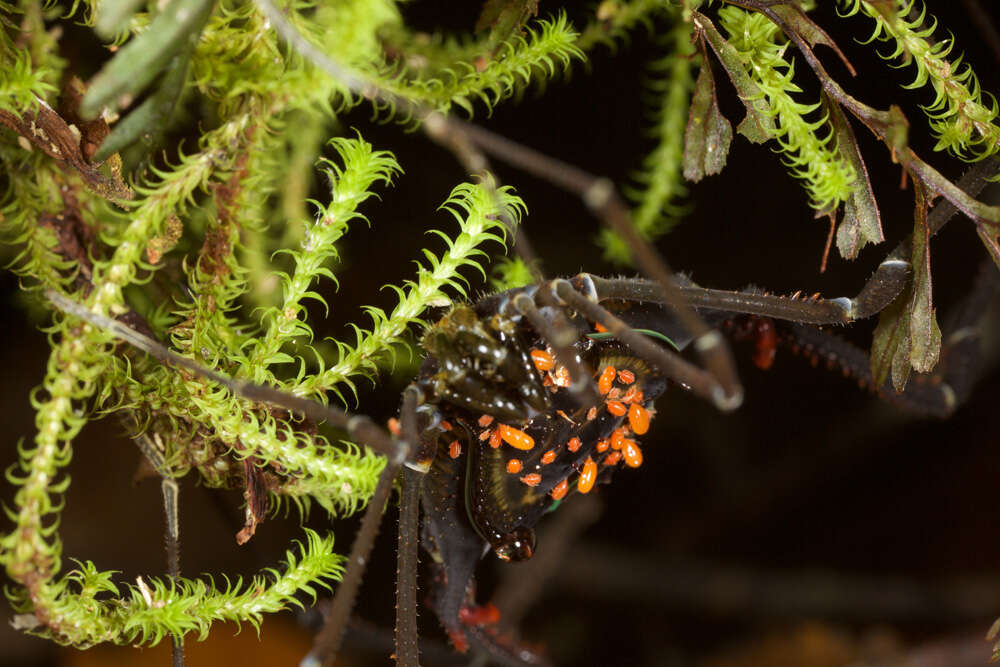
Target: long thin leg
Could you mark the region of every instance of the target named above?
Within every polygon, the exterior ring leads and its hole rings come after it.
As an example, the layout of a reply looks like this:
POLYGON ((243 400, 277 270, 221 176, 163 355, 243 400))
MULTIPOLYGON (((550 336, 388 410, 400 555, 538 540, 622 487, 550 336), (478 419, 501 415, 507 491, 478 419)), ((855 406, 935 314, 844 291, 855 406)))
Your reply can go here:
MULTIPOLYGON (((345 630, 356 600, 357 594, 378 529, 395 480, 410 449, 406 440, 402 440, 403 448, 402 456, 396 459, 390 458, 380 475, 375 492, 363 517, 361 527, 354 541, 348 559, 347 568, 335 595, 331 610, 322 630, 316 636, 312 650, 301 662, 301 667, 312 667, 317 665, 332 666, 339 650, 345 630)), ((412 384, 404 393, 402 413, 415 415, 419 391, 412 384)), ((411 435, 416 432, 412 421, 407 427, 411 435)), ((413 649, 417 648, 414 640, 413 649)))
MULTIPOLYGON (((177 514, 179 495, 179 486, 175 480, 164 477, 161 483, 166 521, 168 572, 169 576, 174 579, 179 579, 180 572, 179 523, 177 514)), ((175 635, 172 639, 172 659, 173 667, 184 667, 184 637, 175 635)))
MULTIPOLYGON (((179 523, 178 518, 179 486, 175 480, 164 477, 161 482, 161 490, 163 497, 166 523, 168 573, 170 577, 176 580, 180 577, 179 523)), ((172 659, 173 667, 184 667, 184 640, 182 636, 173 636, 172 641, 172 659)))
POLYGON ((452 119, 453 126, 468 135, 485 151, 530 173, 562 187, 578 195, 597 216, 627 243, 640 270, 653 280, 662 292, 662 297, 677 313, 685 327, 695 339, 695 346, 708 373, 705 377, 714 387, 705 394, 721 410, 733 410, 742 403, 743 393, 731 354, 722 337, 712 330, 683 298, 672 271, 651 245, 635 231, 629 211, 611 182, 471 124, 452 119))
MULTIPOLYGON (((401 667, 417 667, 419 663, 419 654, 417 620, 417 578, 419 534, 418 527, 419 509, 424 473, 405 465, 403 472, 397 550, 397 595, 396 606, 395 651, 397 663, 401 667)), ((418 436, 416 405, 415 394, 415 388, 411 386, 408 395, 404 397, 401 424, 403 436, 408 442, 417 442, 418 436)))
POLYGON ((316 636, 312 650, 300 663, 300 667, 332 666, 339 650, 347 622, 350 616, 373 543, 378 531, 383 511, 393 487, 393 482, 400 469, 401 464, 389 462, 380 474, 375 492, 363 517, 361 527, 354 541, 348 560, 347 568, 336 593, 330 613, 323 628, 316 636))
MULTIPOLYGON (((1000 287, 1000 274, 990 262, 981 266, 974 286, 946 325, 941 364, 932 375, 916 375, 903 393, 898 393, 889 386, 876 387, 872 377, 868 352, 810 324, 842 324, 851 321, 845 304, 861 300, 844 298, 834 300, 789 298, 745 292, 726 292, 685 285, 681 289, 714 322, 727 323, 736 316, 749 315, 783 320, 776 324, 779 336, 776 342, 803 354, 816 363, 825 363, 829 369, 836 369, 906 410, 922 415, 946 417, 964 402, 977 375, 983 318, 1000 287)), ((608 279, 582 274, 575 281, 592 280, 600 300, 615 299, 662 304, 654 283, 633 279, 608 279)), ((666 310, 657 315, 656 330, 671 332, 679 326, 666 310)), ((647 340, 634 350, 660 366, 659 357, 648 356, 643 348, 653 344, 647 340)), ((682 348, 689 342, 682 334, 670 336, 682 348)), ((601 305, 582 305, 597 315, 601 305)), ((573 305, 583 297, 568 295, 573 305)), ((601 321, 607 326, 611 319, 601 321)))

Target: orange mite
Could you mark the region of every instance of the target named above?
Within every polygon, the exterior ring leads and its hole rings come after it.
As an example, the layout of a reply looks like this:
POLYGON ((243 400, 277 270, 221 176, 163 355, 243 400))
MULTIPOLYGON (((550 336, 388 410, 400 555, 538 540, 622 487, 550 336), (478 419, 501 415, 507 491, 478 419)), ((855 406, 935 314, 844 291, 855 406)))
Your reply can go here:
POLYGON ((777 335, 774 323, 770 318, 766 318, 760 317, 755 319, 753 326, 753 333, 755 337, 755 352, 753 356, 753 361, 756 366, 763 370, 769 369, 773 364, 776 355, 777 335))
POLYGON ((556 458, 556 454, 554 450, 548 450, 543 454, 541 458, 541 462, 543 465, 547 465, 553 462, 556 458))
POLYGON ((614 451, 604 458, 603 465, 615 465, 619 463, 622 457, 621 451, 614 451))
POLYGON ((598 441, 596 447, 596 451, 600 453, 607 451, 610 445, 609 441, 606 439, 598 441))
POLYGON ((596 482, 597 474, 597 465, 591 457, 587 457, 584 466, 579 476, 578 483, 578 491, 582 494, 589 493, 593 488, 596 482))
POLYGON ((598 332, 602 333, 606 333, 608 330, 605 326, 600 323, 595 323, 595 330, 598 332))
POLYGON ((534 446, 534 442, 533 438, 523 431, 507 425, 502 424, 497 427, 497 431, 504 442, 519 450, 531 450, 534 446))
POLYGON ((489 443, 491 447, 495 449, 500 447, 501 443, 501 434, 499 429, 495 429, 490 432, 489 439, 489 443))
POLYGON ((626 463, 629 467, 636 468, 642 465, 643 459, 642 453, 639 447, 635 441, 626 438, 623 442, 623 447, 622 451, 626 463))
POLYGON ((595 419, 598 411, 596 407, 591 407, 588 411, 586 416, 586 420, 591 421, 595 419))
POLYGON ((457 459, 461 455, 462 449, 461 443, 456 440, 450 443, 449 448, 449 456, 453 459, 457 459))
POLYGON ((613 433, 610 439, 610 444, 612 449, 616 450, 620 450, 622 448, 624 439, 627 432, 625 428, 617 428, 613 433))
POLYGON ((628 407, 628 421, 630 426, 634 433, 640 435, 644 434, 648 431, 650 423, 650 416, 648 411, 641 405, 637 403, 634 403, 628 407))
POLYGON ((509 459, 506 465, 506 469, 509 474, 516 474, 520 472, 522 468, 522 462, 517 459, 509 459))
POLYGON ((542 478, 540 474, 536 473, 532 473, 525 475, 520 478, 523 483, 529 486, 534 487, 540 484, 542 478))
POLYGON ((616 369, 611 365, 605 367, 600 376, 597 383, 599 392, 603 395, 608 394, 612 387, 616 374, 616 369))
POLYGON ((570 452, 575 452, 579 450, 582 444, 580 438, 576 437, 572 437, 567 443, 567 447, 570 452))
POLYGON ((609 413, 616 416, 624 416, 627 411, 625 404, 619 401, 607 401, 606 406, 609 413))
POLYGON ((484 430, 479 434, 478 438, 482 441, 486 441, 490 439, 492 434, 490 430, 484 430))
POLYGON ((453 427, 451 423, 447 421, 443 420, 440 424, 441 428, 445 431, 451 431, 453 427))
POLYGON ((500 619, 500 613, 496 606, 491 603, 479 606, 463 606, 459 612, 459 618, 464 624, 472 626, 488 626, 498 623, 500 619))
POLYGON ((396 418, 390 418, 387 423, 388 430, 395 436, 399 436, 401 432, 400 421, 396 418))
POLYGON ((478 425, 481 427, 486 428, 494 421, 494 417, 490 415, 484 414, 478 419, 478 425))
POLYGON ((627 369, 623 369, 618 372, 618 380, 624 384, 631 384, 635 381, 636 377, 633 371, 627 369))
POLYGON ((568 479, 563 479, 554 487, 550 493, 554 500, 559 500, 566 496, 568 489, 568 479))
POLYGON ((551 354, 544 350, 531 350, 530 355, 536 368, 540 371, 548 371, 555 367, 555 360, 551 354))
POLYGON ((636 386, 631 386, 625 393, 621 398, 621 401, 625 403, 630 403, 635 401, 635 399, 640 393, 636 386))

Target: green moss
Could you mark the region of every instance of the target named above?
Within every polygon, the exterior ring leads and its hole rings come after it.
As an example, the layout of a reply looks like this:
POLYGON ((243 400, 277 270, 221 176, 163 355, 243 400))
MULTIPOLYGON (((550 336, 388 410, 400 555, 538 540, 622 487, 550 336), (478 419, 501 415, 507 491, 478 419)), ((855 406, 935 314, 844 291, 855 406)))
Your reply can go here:
MULTIPOLYGON (((293 0, 284 8, 294 29, 369 86, 359 91, 333 78, 285 44, 253 2, 177 0, 130 14, 124 1, 53 6, 36 0, 0 4, 0 113, 7 114, 0 135, 0 226, 11 264, 28 295, 54 290, 99 313, 143 319, 173 350, 217 371, 317 400, 357 401, 356 381, 372 380, 420 335, 436 308, 467 297, 509 243, 507 222, 518 224, 526 205, 512 190, 488 182, 458 183, 442 206, 458 225, 427 231, 445 241, 443 252, 414 248, 412 279, 385 286, 398 298, 391 308, 368 307, 347 323, 348 336, 319 341, 315 326, 327 309, 328 281, 340 288, 337 261, 344 236, 378 210, 377 198, 404 175, 393 154, 342 128, 343 113, 374 98, 377 119, 416 125, 414 110, 486 114, 531 86, 557 78, 601 44, 617 47, 643 27, 667 35, 653 70, 655 147, 641 164, 635 220, 641 233, 654 239, 680 216, 682 139, 692 91, 692 13, 700 3, 687 1, 683 12, 655 0, 606 1, 575 24, 565 12, 530 20, 498 45, 477 34, 424 33, 408 25, 398 4, 389 0, 293 0), (55 93, 67 74, 88 74, 91 62, 68 64, 60 55, 58 20, 97 25, 108 46, 117 47, 82 105, 127 118, 129 100, 160 100, 131 146, 99 168, 58 159, 7 127, 32 120, 45 105, 61 109, 55 93), (85 168, 114 179, 122 162, 136 196, 128 202, 95 190, 85 168), (337 157, 316 162, 322 145, 331 144, 337 157)), ((148 579, 133 587, 86 561, 65 572, 58 527, 74 440, 86 423, 108 413, 164 441, 164 472, 172 478, 190 474, 209 486, 240 486, 243 461, 249 460, 268 477, 271 506, 347 514, 366 506, 385 461, 337 432, 237 397, 219 386, 113 344, 108 332, 55 313, 47 330, 52 345, 47 370, 32 398, 37 429, 33 440, 21 442, 6 478, 16 491, 0 543, 0 561, 16 585, 8 591, 23 628, 79 648, 101 642, 152 644, 168 636, 205 635, 218 620, 253 623, 340 577, 341 557, 333 554, 333 538, 307 533, 305 544, 289 551, 286 566, 250 581, 148 579)), ((753 79, 777 125, 777 150, 806 186, 814 209, 829 213, 846 199, 855 178, 815 106, 800 102, 787 39, 762 16, 727 7, 720 15, 746 76, 753 79)), ((970 69, 946 61, 951 41, 928 45, 928 31, 898 12, 858 0, 850 7, 877 19, 876 37, 890 37, 919 70, 915 85, 931 85, 936 98, 927 108, 940 147, 978 158, 996 151, 995 103, 990 109, 970 69)), ((531 280, 525 264, 503 261, 494 273, 501 288, 531 280)), ((625 251, 609 240, 611 254, 621 261, 625 251)))

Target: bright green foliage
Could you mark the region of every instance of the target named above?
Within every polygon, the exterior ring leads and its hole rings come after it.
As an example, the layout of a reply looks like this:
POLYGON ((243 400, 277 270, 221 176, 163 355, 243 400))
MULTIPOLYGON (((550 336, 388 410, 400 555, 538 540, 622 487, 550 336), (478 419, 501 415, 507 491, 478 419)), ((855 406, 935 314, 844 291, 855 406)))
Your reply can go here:
MULTIPOLYGON (((262 381, 294 394, 325 400, 329 391, 342 398, 360 375, 375 380, 379 367, 424 326, 427 309, 467 295, 470 267, 484 277, 488 251, 503 250, 507 224, 517 224, 525 206, 509 189, 460 184, 443 205, 459 224, 458 233, 432 232, 446 243, 440 254, 425 250, 414 280, 391 286, 400 299, 390 313, 369 307, 370 327, 353 324, 354 341, 334 341, 334 357, 329 362, 311 353, 313 333, 306 307, 320 277, 332 278, 338 240, 364 216, 358 208, 401 171, 391 153, 375 150, 361 138, 333 138, 336 158, 319 163, 330 184, 329 200, 315 203, 316 217, 302 222, 313 172, 302 155, 319 147, 340 108, 360 102, 341 85, 288 50, 251 3, 222 2, 208 20, 192 54, 185 92, 211 111, 196 142, 187 142, 165 163, 138 151, 133 157, 156 165, 134 173, 136 199, 111 203, 88 189, 77 174, 4 129, 0 134, 4 184, 0 205, 3 238, 13 249, 13 266, 29 290, 57 289, 98 312, 142 316, 176 350, 227 374, 262 381), (68 230, 94 244, 79 252, 64 244, 68 230), (281 286, 281 302, 250 290, 268 284, 281 286), (285 140, 303 127, 308 140, 285 140), (298 186, 275 192, 294 177, 298 186), (252 306, 271 304, 248 317, 252 306)), ((332 540, 310 535, 301 556, 291 556, 283 573, 256 579, 249 585, 149 578, 126 591, 115 575, 86 563, 67 573, 60 572, 63 552, 57 529, 74 437, 95 413, 120 413, 134 428, 162 437, 166 474, 178 477, 193 471, 209 486, 242 485, 242 459, 250 459, 267 478, 272 510, 291 505, 303 513, 316 503, 329 512, 350 513, 365 505, 385 461, 333 432, 312 430, 292 416, 236 398, 221 388, 113 345, 105 332, 57 315, 49 330, 53 347, 46 376, 34 397, 38 428, 34 441, 19 445, 19 462, 6 476, 18 488, 7 515, 14 524, 0 539, 0 561, 18 586, 8 593, 20 612, 20 627, 78 647, 100 642, 155 643, 167 635, 204 637, 215 620, 260 622, 262 614, 277 611, 340 573, 340 557, 332 553, 332 540)), ((378 0, 345 0, 321 5, 297 3, 291 19, 309 39, 413 101, 432 101, 436 108, 498 102, 531 80, 542 81, 578 55, 573 28, 564 17, 534 23, 528 34, 509 42, 481 76, 470 65, 462 76, 416 75, 384 60, 380 34, 401 22, 395 3, 378 0)), ((0 111, 23 117, 51 98, 62 67, 51 32, 39 29, 29 49, 15 49, 5 30, 0 30, 0 111)), ((125 20, 126 31, 114 39, 126 44, 141 40, 169 55, 172 45, 159 43, 146 14, 125 20)), ((41 21, 37 6, 31 5, 30 21, 6 15, 14 9, 3 3, 0 13, 8 29, 41 21)))
POLYGON ((527 264, 519 257, 506 257, 500 259, 494 264, 491 285, 498 291, 506 290, 524 286, 534 282, 535 278, 527 264))
POLYGON ((212 579, 179 579, 139 578, 136 585, 126 585, 124 596, 113 581, 114 572, 100 572, 92 562, 80 562, 76 568, 48 586, 43 594, 61 622, 58 627, 45 629, 31 613, 31 603, 19 595, 14 600, 15 606, 27 615, 17 618, 18 626, 28 630, 33 630, 62 644, 84 647, 107 641, 119 644, 139 643, 153 646, 168 636, 182 637, 193 632, 202 640, 207 637, 211 624, 218 621, 240 624, 247 622, 258 630, 264 615, 303 604, 296 596, 302 594, 315 600, 318 587, 329 588, 328 580, 340 577, 343 557, 333 554, 333 536, 322 537, 306 528, 306 540, 296 552, 288 549, 284 571, 269 569, 243 586, 242 577, 219 588, 212 579))
MULTIPOLYGON (((556 75, 559 70, 567 69, 573 59, 582 59, 583 53, 575 44, 578 36, 563 13, 551 20, 540 20, 535 29, 528 29, 526 38, 516 35, 512 41, 505 42, 493 59, 483 63, 461 60, 448 62, 442 52, 434 61, 449 63, 444 66, 431 67, 424 65, 420 70, 404 69, 394 76, 387 72, 380 77, 379 83, 386 90, 402 98, 416 101, 442 112, 456 105, 471 115, 476 101, 480 101, 488 108, 513 95, 533 80, 543 81, 556 75)), ((474 55, 479 47, 465 51, 467 55, 474 55)))
POLYGON ((719 12, 721 25, 728 32, 730 41, 743 58, 745 67, 762 91, 777 122, 776 139, 786 164, 794 176, 803 180, 810 197, 810 205, 820 213, 831 214, 851 195, 850 185, 857 178, 853 170, 838 153, 832 131, 825 117, 810 122, 806 117, 817 110, 821 104, 808 105, 797 102, 791 95, 802 91, 794 81, 794 63, 786 58, 788 44, 776 26, 762 15, 750 13, 729 5, 719 12))
MULTIPOLYGON (((184 0, 170 9, 198 8, 201 21, 176 10, 171 31, 156 29, 164 9, 151 2, 129 17, 129 0, 85 1, 71 7, 46 6, 41 0, 0 4, 0 151, 0 230, 14 269, 30 296, 54 289, 93 311, 145 323, 175 351, 215 371, 320 401, 358 401, 358 378, 377 383, 381 372, 431 324, 432 310, 469 297, 527 209, 511 189, 489 183, 459 183, 442 206, 459 228, 426 231, 437 237, 413 253, 417 266, 412 279, 386 286, 399 298, 390 310, 370 307, 348 324, 348 339, 315 340, 314 328, 335 302, 322 278, 338 286, 339 245, 360 220, 379 228, 377 199, 403 171, 390 151, 376 150, 357 133, 344 134, 339 114, 374 97, 376 117, 415 126, 425 112, 489 112, 499 103, 558 76, 597 44, 617 45, 640 27, 671 19, 663 56, 654 66, 656 149, 644 160, 635 216, 640 233, 654 239, 680 212, 683 139, 691 85, 691 17, 699 2, 686 2, 683 12, 660 0, 604 0, 579 32, 565 14, 529 21, 501 44, 479 35, 426 35, 407 25, 394 0, 292 0, 281 7, 302 37, 368 84, 352 90, 290 48, 253 2, 184 0), (59 56, 58 20, 101 26, 97 33, 119 48, 104 66, 101 95, 84 97, 83 106, 123 105, 121 124, 135 119, 128 100, 168 100, 119 155, 92 169, 110 173, 121 164, 136 197, 126 202, 92 190, 77 164, 61 162, 10 130, 48 104, 64 112, 55 99, 56 84, 92 65, 68 64, 59 56), (317 154, 328 143, 337 155, 317 163, 327 182, 316 188, 317 154), (155 137, 185 137, 161 146, 155 137)), ((205 486, 244 488, 246 469, 265 478, 271 510, 294 507, 302 515, 314 505, 342 515, 366 506, 385 462, 338 431, 230 394, 228 390, 113 343, 108 333, 57 313, 47 329, 52 346, 45 374, 32 398, 38 432, 21 444, 5 478, 16 488, 0 541, 0 562, 15 585, 7 593, 17 609, 19 627, 77 647, 103 642, 153 644, 170 635, 204 637, 216 620, 259 624, 263 615, 289 606, 340 576, 342 558, 333 553, 333 540, 309 532, 302 548, 288 552, 286 568, 242 581, 144 577, 133 586, 85 561, 66 573, 58 528, 75 438, 89 420, 114 413, 134 430, 163 440, 163 474, 177 478, 192 472, 205 486)), ((839 155, 825 120, 805 120, 818 106, 799 104, 783 37, 762 17, 726 7, 720 15, 743 62, 726 59, 755 80, 776 120, 779 151, 808 189, 815 209, 830 213, 848 196, 855 175, 839 155)), ((951 43, 928 48, 918 27, 882 16, 877 35, 892 35, 939 95, 929 109, 943 145, 982 157, 996 144, 995 128, 968 67, 951 76, 945 58, 951 43)), ((521 260, 508 260, 493 271, 504 289, 535 280, 521 260)), ((622 261, 626 252, 609 239, 611 257, 622 261)))
POLYGON ((21 112, 25 110, 34 110, 41 100, 45 99, 55 88, 49 81, 50 77, 44 69, 32 67, 29 53, 25 51, 12 51, 4 58, 5 67, 0 70, 0 89, 6 93, 0 100, 0 110, 12 112, 21 112))
POLYGON ((934 150, 947 150, 962 158, 982 159, 1000 151, 1000 127, 996 122, 1000 109, 996 99, 986 92, 988 102, 984 103, 978 80, 970 65, 962 62, 961 56, 948 60, 955 46, 955 37, 933 38, 938 23, 933 18, 925 28, 926 6, 913 19, 916 0, 896 0, 889 2, 869 2, 865 0, 842 0, 850 15, 862 12, 875 20, 875 28, 868 41, 894 42, 894 51, 884 56, 888 60, 899 58, 905 64, 913 64, 917 71, 914 81, 906 88, 917 89, 930 85, 934 92, 934 101, 923 107, 928 117, 931 131, 939 138, 934 150))
POLYGON ((321 207, 314 222, 307 226, 301 250, 284 250, 293 257, 295 268, 293 275, 281 274, 284 290, 284 299, 281 305, 268 310, 262 318, 266 325, 266 333, 254 342, 250 360, 254 381, 259 382, 269 379, 261 371, 272 364, 292 361, 291 357, 281 353, 281 346, 298 336, 311 337, 312 329, 298 316, 305 311, 302 301, 306 298, 313 298, 325 304, 321 296, 310 290, 311 283, 321 277, 335 278, 327 266, 329 260, 336 258, 335 242, 346 232, 352 220, 366 218, 356 210, 359 205, 374 194, 371 189, 376 180, 387 184, 400 169, 391 154, 383 151, 372 151, 371 146, 362 140, 353 141, 342 137, 330 141, 345 164, 343 168, 328 160, 323 161, 331 186, 331 203, 326 207, 321 207))

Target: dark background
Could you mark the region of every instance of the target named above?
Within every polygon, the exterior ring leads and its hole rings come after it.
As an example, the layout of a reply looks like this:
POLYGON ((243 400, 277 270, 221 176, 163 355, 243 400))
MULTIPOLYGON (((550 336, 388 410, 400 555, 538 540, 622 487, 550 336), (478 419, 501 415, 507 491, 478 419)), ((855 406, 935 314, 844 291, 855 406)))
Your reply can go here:
MULTIPOLYGON (((646 463, 639 471, 623 471, 579 512, 569 507, 548 518, 550 532, 578 517, 587 527, 568 543, 539 531, 539 554, 562 547, 555 574, 532 583, 539 596, 520 629, 560 665, 786 665, 898 664, 930 644, 944 647, 940 665, 985 664, 991 645, 981 639, 1000 610, 1000 531, 996 531, 996 481, 1000 466, 995 425, 1000 377, 988 363, 973 398, 948 422, 909 417, 839 378, 784 352, 767 374, 752 367, 747 346, 737 346, 748 400, 737 413, 725 416, 675 387, 659 400, 655 431, 643 438, 646 463)), ((768 146, 752 146, 737 136, 725 173, 691 187, 692 214, 657 246, 668 261, 706 286, 735 289, 752 283, 774 291, 854 296, 888 249, 870 247, 852 264, 833 255, 825 275, 818 271, 828 223, 813 219, 804 194, 768 146)), ((642 31, 614 55, 598 47, 589 66, 576 65, 570 77, 476 122, 589 171, 626 183, 652 145, 643 131, 644 64, 659 52, 642 31)), ((449 216, 433 212, 463 175, 453 158, 418 134, 371 122, 366 108, 344 119, 377 148, 392 148, 406 172, 382 198, 364 206, 372 229, 355 224, 342 247, 341 292, 325 291, 331 304, 330 333, 340 335, 365 303, 391 308, 394 297, 378 287, 412 277, 417 247, 441 248, 423 231, 432 226, 453 230, 449 216)), ((89 424, 77 441, 61 530, 66 556, 94 560, 100 569, 122 569, 122 581, 164 570, 158 484, 132 481, 141 456, 112 419, 89 424)), ((183 572, 251 573, 276 564, 298 531, 295 519, 267 521, 247 547, 236 547, 233 536, 242 524, 240 493, 208 490, 185 478, 181 498, 183 572)), ((496 166, 503 182, 514 186, 530 207, 525 226, 550 274, 611 273, 592 242, 599 225, 575 198, 504 165, 496 166)), ((961 172, 959 161, 935 155, 917 104, 931 101, 927 93, 904 93, 897 84, 912 81, 913 69, 891 70, 854 40, 869 35, 869 20, 836 21, 831 9, 817 15, 863 74, 852 81, 827 50, 819 55, 848 91, 876 108, 903 102, 911 124, 911 142, 922 156, 951 177, 961 172)), ((35 435, 28 393, 44 376, 46 339, 20 307, 15 276, 4 274, 3 370, 4 465, 14 462, 16 441, 35 435)), ((942 314, 961 300, 985 254, 970 222, 956 219, 933 242, 935 301, 942 314)), ((225 642, 219 654, 190 654, 189 663, 295 664, 308 645, 307 617, 267 618, 259 645, 246 627, 240 649, 225 642)), ((1 628, 0 664, 168 663, 167 652, 65 651, 1 628)), ((888 246, 896 243, 912 226, 912 191, 899 191, 900 171, 883 148, 856 126, 880 203, 888 246)), ((386 517, 358 608, 360 615, 391 636, 395 517, 386 517)), ((998 62, 958 3, 935 3, 929 9, 950 29, 987 90, 998 90, 998 62)), ((467 29, 475 22, 476 7, 422 2, 409 8, 418 26, 467 29)), ((362 392, 361 409, 382 421, 393 414, 405 379, 389 378, 375 390, 362 392)), ((519 566, 497 568, 490 559, 481 572, 483 596, 506 588, 503 577, 533 577, 519 566)), ((743 110, 721 72, 716 74, 724 111, 735 125, 743 110)), ((866 346, 873 323, 865 322, 842 333, 866 346)), ((346 552, 356 526, 337 521, 338 546, 346 552)), ((816 86, 800 63, 805 100, 817 98, 816 86)), ((441 641, 432 613, 421 614, 426 636, 441 641)), ((353 664, 383 664, 371 653, 359 652, 353 664)), ((228 642, 229 628, 213 629, 213 641, 228 642)), ((309 524, 322 529, 327 520, 315 511, 309 524)))

